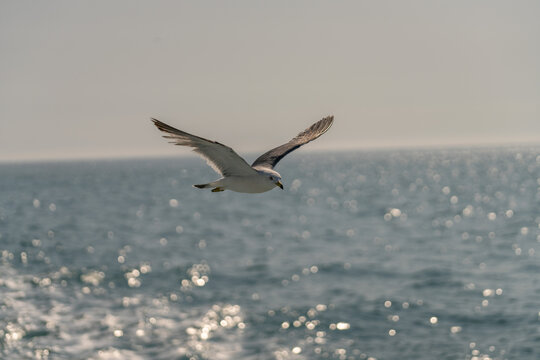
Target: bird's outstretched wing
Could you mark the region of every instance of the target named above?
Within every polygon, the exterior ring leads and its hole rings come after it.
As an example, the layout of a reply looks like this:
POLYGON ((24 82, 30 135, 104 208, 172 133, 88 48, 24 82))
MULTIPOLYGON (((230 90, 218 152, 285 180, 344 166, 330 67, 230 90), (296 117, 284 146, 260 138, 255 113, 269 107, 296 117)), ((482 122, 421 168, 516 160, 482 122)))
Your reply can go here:
POLYGON ((158 129, 166 133, 163 137, 171 140, 170 142, 176 145, 187 146, 192 147, 195 152, 202 156, 213 169, 215 171, 223 176, 241 176, 252 175, 257 172, 241 157, 231 148, 218 142, 205 139, 182 131, 168 125, 156 119, 152 118, 153 122, 158 129))
POLYGON ((265 153, 256 159, 252 165, 252 167, 258 167, 273 168, 283 157, 305 144, 316 139, 325 133, 331 126, 333 122, 333 116, 328 116, 315 123, 307 129, 300 133, 294 138, 287 143, 273 149, 265 153))

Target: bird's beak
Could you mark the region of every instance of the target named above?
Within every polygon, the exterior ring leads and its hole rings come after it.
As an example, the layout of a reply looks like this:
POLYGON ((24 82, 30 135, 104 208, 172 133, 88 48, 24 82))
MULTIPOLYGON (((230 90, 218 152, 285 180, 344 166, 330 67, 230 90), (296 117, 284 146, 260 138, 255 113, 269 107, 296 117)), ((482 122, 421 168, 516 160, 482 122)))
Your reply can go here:
POLYGON ((279 181, 278 181, 274 184, 279 187, 283 190, 284 188, 281 182, 279 181))

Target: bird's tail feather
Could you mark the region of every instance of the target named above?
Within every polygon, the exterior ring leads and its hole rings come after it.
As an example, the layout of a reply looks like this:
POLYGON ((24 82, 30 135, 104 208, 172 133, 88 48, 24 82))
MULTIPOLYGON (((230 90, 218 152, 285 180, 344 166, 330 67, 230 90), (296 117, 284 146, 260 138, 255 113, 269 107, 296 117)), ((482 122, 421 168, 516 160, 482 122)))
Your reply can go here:
POLYGON ((208 183, 206 184, 197 184, 193 185, 194 187, 202 189, 206 188, 210 188, 214 186, 210 184, 212 183, 208 183))

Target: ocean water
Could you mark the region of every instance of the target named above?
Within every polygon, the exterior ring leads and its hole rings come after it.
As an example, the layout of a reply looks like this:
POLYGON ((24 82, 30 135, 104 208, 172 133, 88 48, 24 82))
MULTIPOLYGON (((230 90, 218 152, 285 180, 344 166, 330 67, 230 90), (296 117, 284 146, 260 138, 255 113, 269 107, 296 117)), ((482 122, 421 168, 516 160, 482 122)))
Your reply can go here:
POLYGON ((190 187, 216 177, 199 158, 0 164, 0 359, 213 359, 540 359, 540 147, 515 148, 315 153, 296 151, 278 165, 286 187, 262 194, 212 193, 190 187))

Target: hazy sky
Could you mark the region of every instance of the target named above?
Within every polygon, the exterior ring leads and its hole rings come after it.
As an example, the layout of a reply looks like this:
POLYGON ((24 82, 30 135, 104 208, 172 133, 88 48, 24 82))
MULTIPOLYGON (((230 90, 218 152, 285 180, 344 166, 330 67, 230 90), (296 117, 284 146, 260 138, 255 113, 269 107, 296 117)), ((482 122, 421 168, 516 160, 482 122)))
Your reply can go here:
POLYGON ((0 0, 0 160, 37 159, 56 157, 129 156, 189 153, 166 143, 148 119, 152 116, 185 130, 230 145, 240 153, 267 149, 286 141, 310 124, 328 114, 334 114, 337 120, 329 133, 304 149, 493 143, 540 142, 540 1, 228 1, 50 1, 0 0))

